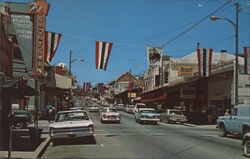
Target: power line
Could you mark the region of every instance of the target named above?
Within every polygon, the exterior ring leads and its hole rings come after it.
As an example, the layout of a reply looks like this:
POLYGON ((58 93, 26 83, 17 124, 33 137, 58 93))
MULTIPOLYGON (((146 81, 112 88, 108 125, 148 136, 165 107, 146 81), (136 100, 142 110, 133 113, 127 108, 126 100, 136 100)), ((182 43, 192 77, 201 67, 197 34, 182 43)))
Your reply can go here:
POLYGON ((183 32, 179 34, 162 45, 162 48, 164 48, 170 43, 182 36, 186 33, 188 32, 197 26, 201 23, 206 19, 211 16, 218 11, 224 7, 229 3, 231 2, 229 1, 228 1, 221 6, 206 16, 199 21, 183 32))

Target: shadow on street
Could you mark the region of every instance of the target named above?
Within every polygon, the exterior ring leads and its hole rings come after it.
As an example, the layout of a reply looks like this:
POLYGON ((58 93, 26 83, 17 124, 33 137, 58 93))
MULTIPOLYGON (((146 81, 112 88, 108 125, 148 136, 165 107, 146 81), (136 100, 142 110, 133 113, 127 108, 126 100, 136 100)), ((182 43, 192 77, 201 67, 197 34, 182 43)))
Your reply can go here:
POLYGON ((53 141, 53 148, 54 146, 65 145, 95 145, 96 143, 96 141, 94 137, 84 137, 82 138, 75 138, 63 139, 59 140, 59 139, 53 141))

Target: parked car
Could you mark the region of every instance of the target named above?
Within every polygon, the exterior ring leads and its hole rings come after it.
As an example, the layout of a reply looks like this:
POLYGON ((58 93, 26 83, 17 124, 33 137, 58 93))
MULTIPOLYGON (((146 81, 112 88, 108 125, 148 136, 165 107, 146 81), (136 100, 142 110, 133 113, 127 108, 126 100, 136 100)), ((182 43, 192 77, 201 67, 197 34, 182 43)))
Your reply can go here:
POLYGON ((160 121, 170 123, 185 123, 187 122, 187 118, 180 110, 172 109, 166 109, 166 111, 162 113, 159 114, 160 121))
POLYGON ((142 103, 136 103, 132 111, 134 114, 138 111, 139 108, 146 108, 147 107, 146 104, 142 103))
POLYGON ((124 112, 129 113, 133 113, 133 112, 135 105, 126 105, 126 108, 125 106, 124 112))
POLYGON ((243 146, 243 151, 246 157, 250 157, 250 132, 249 132, 247 133, 243 136, 242 144, 243 146))
POLYGON ((93 136, 94 134, 94 129, 92 120, 89 118, 86 112, 87 111, 79 110, 72 110, 68 111, 61 111, 57 113, 55 121, 49 126, 49 134, 53 142, 55 142, 56 139, 69 138, 76 138, 88 136, 93 136))
POLYGON ((29 111, 20 109, 12 109, 12 112, 14 116, 13 123, 14 127, 18 129, 26 128, 29 123, 32 123, 32 119, 31 114, 29 111))
POLYGON ((111 121, 115 122, 120 123, 121 117, 120 113, 116 111, 118 110, 117 109, 113 107, 105 107, 101 109, 100 116, 100 120, 103 124, 103 122, 111 121))
POLYGON ((91 105, 93 106, 89 106, 89 112, 99 112, 99 107, 96 105, 91 105))
POLYGON ((234 106, 230 115, 219 116, 219 117, 217 120, 217 127, 219 131, 219 135, 221 136, 225 136, 229 133, 235 134, 239 134, 243 136, 245 134, 250 131, 250 105, 244 104, 239 104, 241 105, 234 106))
POLYGON ((137 112, 135 114, 135 121, 139 123, 150 123, 157 124, 158 122, 159 120, 160 122, 159 116, 160 115, 156 113, 155 109, 151 108, 139 108, 137 112))

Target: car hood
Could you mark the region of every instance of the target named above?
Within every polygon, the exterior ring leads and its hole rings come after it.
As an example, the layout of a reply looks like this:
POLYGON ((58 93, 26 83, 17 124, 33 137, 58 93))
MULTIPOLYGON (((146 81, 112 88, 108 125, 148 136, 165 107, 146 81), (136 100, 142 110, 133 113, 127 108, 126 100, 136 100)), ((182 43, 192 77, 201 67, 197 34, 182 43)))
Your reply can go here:
POLYGON ((103 112, 102 115, 105 115, 103 114, 108 115, 116 115, 117 116, 121 113, 115 112, 103 112))
POLYGON ((158 116, 160 114, 152 113, 141 113, 141 115, 148 116, 158 116))
POLYGON ((50 129, 51 127, 56 128, 61 128, 68 127, 66 128, 75 127, 85 127, 90 125, 94 125, 93 124, 92 120, 82 120, 80 121, 69 121, 59 122, 55 122, 50 125, 50 129))

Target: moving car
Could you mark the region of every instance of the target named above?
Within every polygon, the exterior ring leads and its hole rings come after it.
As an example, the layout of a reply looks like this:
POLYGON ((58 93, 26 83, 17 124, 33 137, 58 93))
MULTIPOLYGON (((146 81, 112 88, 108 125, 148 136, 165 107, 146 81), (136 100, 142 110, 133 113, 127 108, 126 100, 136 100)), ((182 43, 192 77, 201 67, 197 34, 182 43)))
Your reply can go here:
POLYGON ((250 131, 250 105, 244 104, 240 104, 235 106, 234 106, 232 110, 232 114, 228 115, 220 116, 219 117, 217 120, 217 127, 219 131, 219 135, 221 136, 225 136, 229 133, 234 134, 238 134, 243 136, 248 132, 250 131))
POLYGON ((158 122, 159 120, 160 122, 159 116, 160 115, 156 113, 155 109, 151 108, 139 108, 137 112, 135 114, 135 121, 139 123, 150 123, 157 124, 158 122))
POLYGON ((135 105, 127 105, 124 110, 124 112, 129 113, 133 113, 133 112, 135 105))
POLYGON ((19 129, 26 128, 29 123, 32 123, 32 118, 30 112, 26 110, 18 109, 12 109, 12 112, 14 116, 13 123, 14 127, 17 129, 19 129))
POLYGON ((89 112, 99 112, 99 107, 96 105, 91 105, 93 106, 89 106, 89 112))
POLYGON ((78 107, 73 107, 69 109, 71 110, 84 110, 84 107, 76 106, 78 107))
POLYGON ((105 107, 101 109, 100 116, 100 120, 102 123, 105 122, 110 121, 120 123, 121 117, 120 113, 116 111, 118 110, 117 109, 113 107, 105 107))
POLYGON ((117 104, 116 107, 118 111, 123 111, 125 108, 124 104, 117 104))
POLYGON ((71 110, 69 111, 61 111, 57 113, 55 121, 49 126, 49 134, 53 142, 57 139, 68 138, 76 138, 88 136, 93 136, 94 134, 94 129, 92 120, 89 118, 86 112, 87 111, 79 110, 71 110))
POLYGON ((166 111, 164 112, 159 114, 160 121, 170 123, 185 123, 187 122, 187 118, 180 110, 174 109, 166 109, 166 111))
POLYGON ((140 108, 147 108, 146 104, 142 103, 136 103, 132 111, 132 113, 134 113, 135 114, 138 110, 140 108))

